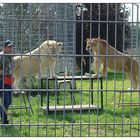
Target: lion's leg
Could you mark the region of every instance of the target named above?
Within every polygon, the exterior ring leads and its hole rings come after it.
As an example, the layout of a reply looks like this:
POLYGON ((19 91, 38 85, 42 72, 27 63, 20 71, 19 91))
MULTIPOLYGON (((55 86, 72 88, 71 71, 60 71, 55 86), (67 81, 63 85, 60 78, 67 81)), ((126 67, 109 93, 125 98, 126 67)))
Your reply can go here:
POLYGON ((130 85, 131 84, 129 89, 128 87, 129 91, 131 89, 136 89, 136 85, 134 79, 134 74, 131 74, 130 70, 129 72, 126 72, 127 76, 130 81, 130 85))
POLYGON ((14 78, 13 89, 14 89, 16 90, 12 93, 17 94, 18 93, 19 85, 19 84, 21 80, 21 76, 19 75, 18 75, 14 76, 14 78))
POLYGON ((50 78, 53 78, 54 76, 54 70, 52 66, 51 65, 49 69, 50 71, 50 78))
POLYGON ((104 59, 103 63, 102 76, 105 77, 106 75, 107 70, 106 61, 104 59))
POLYGON ((129 80, 130 80, 131 86, 129 89, 137 89, 138 87, 138 82, 137 75, 138 73, 134 70, 130 71, 132 70, 129 71, 126 73, 129 80))
POLYGON ((14 77, 14 84, 13 85, 14 89, 18 89, 19 81, 20 83, 20 78, 16 77, 14 77))
POLYGON ((95 59, 95 75, 94 73, 93 77, 97 77, 98 79, 99 75, 100 65, 100 60, 96 59, 95 59))
POLYGON ((45 63, 44 63, 41 61, 39 65, 39 68, 38 73, 39 77, 43 77, 44 73, 44 69, 42 68, 45 68, 45 63))
POLYGON ((50 78, 54 78, 56 76, 55 73, 55 63, 54 63, 49 66, 50 74, 50 78))
POLYGON ((133 72, 132 76, 133 78, 133 84, 132 82, 133 89, 138 89, 138 84, 137 73, 133 72))
POLYGON ((136 64, 134 65, 133 66, 133 75, 134 85, 134 89, 139 89, 139 77, 138 73, 139 75, 138 70, 138 63, 137 62, 133 64, 136 64))

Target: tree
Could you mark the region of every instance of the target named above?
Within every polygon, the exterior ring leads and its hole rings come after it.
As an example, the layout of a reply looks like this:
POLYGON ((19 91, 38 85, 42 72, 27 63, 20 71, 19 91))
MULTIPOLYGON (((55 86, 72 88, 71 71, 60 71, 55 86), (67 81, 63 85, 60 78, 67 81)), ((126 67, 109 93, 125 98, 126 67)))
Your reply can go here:
MULTIPOLYGON (((130 26, 128 22, 129 10, 124 4, 101 4, 97 3, 91 4, 87 3, 89 4, 81 4, 77 5, 76 20, 77 18, 76 29, 76 53, 79 54, 88 54, 88 52, 86 50, 86 39, 92 37, 99 37, 103 39, 108 40, 108 42, 118 50, 122 52, 124 51, 124 47, 125 47, 129 46, 128 38, 130 38, 130 26)), ((85 71, 89 72, 89 58, 87 57, 85 57, 86 63, 86 67, 83 68, 83 74, 85 71)), ((77 63, 80 67, 81 61, 80 56, 78 59, 77 57, 77 63)))
POLYGON ((5 3, 1 6, 0 4, 1 15, 1 19, 5 19, 0 22, 0 28, 4 30, 1 36, 0 34, 0 39, 2 37, 2 40, 6 38, 13 39, 15 43, 16 47, 16 51, 19 52, 23 53, 24 51, 28 51, 31 49, 30 46, 33 47, 38 47, 43 40, 45 38, 41 37, 47 32, 46 25, 47 27, 45 20, 51 17, 54 17, 54 10, 53 12, 54 7, 51 6, 54 4, 45 4, 27 3, 5 3), (44 38, 41 40, 39 39, 42 38, 44 38), (30 42, 29 40, 30 38, 30 42))

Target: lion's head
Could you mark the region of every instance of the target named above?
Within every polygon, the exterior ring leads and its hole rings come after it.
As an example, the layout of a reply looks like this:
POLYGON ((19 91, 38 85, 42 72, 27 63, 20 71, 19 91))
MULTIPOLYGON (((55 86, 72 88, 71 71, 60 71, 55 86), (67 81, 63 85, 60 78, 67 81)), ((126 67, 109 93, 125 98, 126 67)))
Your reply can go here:
POLYGON ((90 53, 99 52, 100 51, 100 47, 103 46, 105 47, 109 45, 108 42, 100 38, 87 38, 87 41, 86 50, 90 52, 90 53))
POLYGON ((63 45, 63 43, 62 42, 58 42, 53 40, 48 40, 44 42, 41 46, 42 50, 41 49, 42 54, 59 54, 63 45))

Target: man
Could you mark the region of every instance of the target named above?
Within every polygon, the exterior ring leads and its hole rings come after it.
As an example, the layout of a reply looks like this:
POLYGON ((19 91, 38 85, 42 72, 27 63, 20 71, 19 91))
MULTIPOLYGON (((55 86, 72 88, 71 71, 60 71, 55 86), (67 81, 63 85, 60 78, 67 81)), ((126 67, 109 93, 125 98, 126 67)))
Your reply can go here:
POLYGON ((2 52, 0 52, 0 98, 2 98, 2 106, 0 106, 0 112, 2 123, 3 124, 8 124, 8 118, 7 113, 6 113, 11 103, 12 95, 12 82, 13 84, 12 72, 13 64, 12 55, 8 55, 11 54, 12 54, 12 46, 13 46, 11 41, 10 40, 6 40, 4 43, 4 47, 2 52))

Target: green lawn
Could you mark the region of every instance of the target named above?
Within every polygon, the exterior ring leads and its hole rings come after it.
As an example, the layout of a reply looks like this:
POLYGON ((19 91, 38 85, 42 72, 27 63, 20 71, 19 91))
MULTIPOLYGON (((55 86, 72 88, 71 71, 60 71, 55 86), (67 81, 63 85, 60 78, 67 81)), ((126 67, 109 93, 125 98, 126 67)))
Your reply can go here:
MULTIPOLYGON (((50 137, 55 136, 89 136, 93 137, 100 136, 104 137, 107 136, 139 136, 140 128, 139 124, 140 120, 139 121, 140 115, 140 107, 137 106, 133 107, 120 107, 118 108, 115 102, 118 102, 119 93, 114 91, 114 89, 119 90, 126 89, 130 87, 130 82, 120 73, 115 74, 113 73, 108 73, 107 80, 105 79, 103 83, 103 87, 104 91, 103 95, 104 103, 104 108, 102 111, 96 110, 98 111, 87 110, 89 111, 82 111, 82 110, 75 112, 72 111, 68 112, 59 112, 49 113, 49 115, 47 111, 45 115, 40 108, 40 96, 36 93, 37 95, 30 98, 31 103, 34 111, 34 115, 30 110, 27 113, 26 110, 13 109, 9 110, 10 116, 9 114, 9 119, 12 124, 16 124, 6 129, 0 129, 0 136, 20 136, 24 137, 29 136, 46 136, 50 137)), ((89 104, 90 96, 90 92, 88 91, 90 88, 89 81, 77 81, 76 86, 78 90, 75 94, 76 102, 78 104, 82 103, 83 104, 89 104), (81 86, 84 91, 81 94, 81 86)), ((129 102, 133 99, 133 102, 139 102, 139 97, 138 93, 133 93, 133 97, 131 93, 124 93, 122 98, 124 102, 129 102)), ((98 92, 100 85, 99 81, 95 81, 93 87, 94 85, 94 104, 100 105, 100 92, 98 92)), ((69 92, 60 92, 60 105, 66 104, 67 106, 71 101, 69 92)), ((50 93, 50 105, 56 105, 55 95, 52 93, 50 93)), ((20 100, 23 105, 23 100, 19 97, 14 97, 13 104, 20 104, 20 100)), ((44 104, 46 104, 46 98, 44 98, 44 104)))

